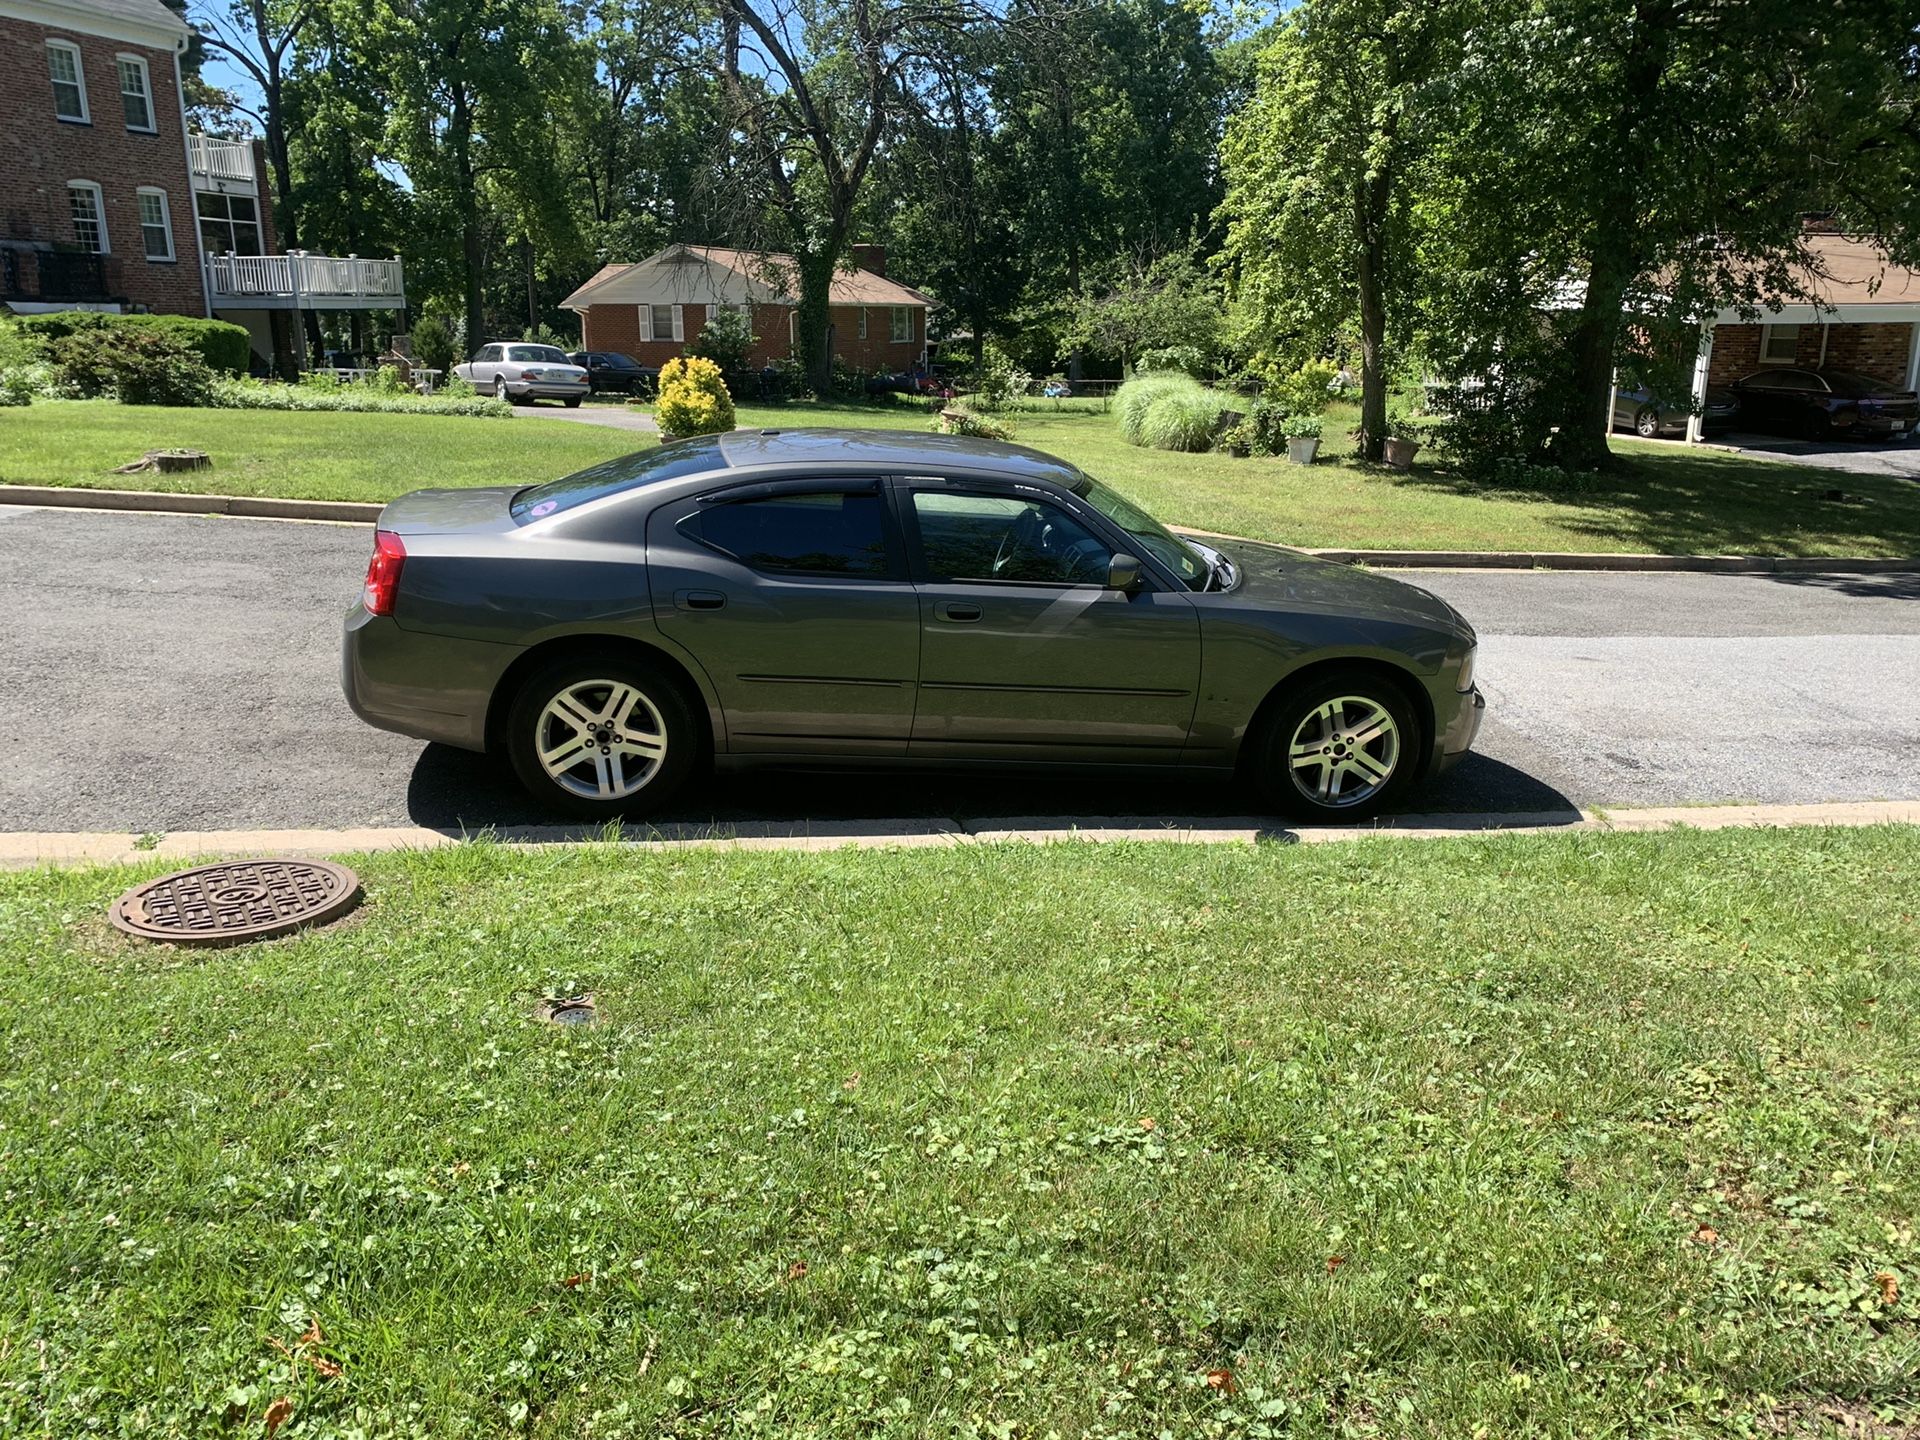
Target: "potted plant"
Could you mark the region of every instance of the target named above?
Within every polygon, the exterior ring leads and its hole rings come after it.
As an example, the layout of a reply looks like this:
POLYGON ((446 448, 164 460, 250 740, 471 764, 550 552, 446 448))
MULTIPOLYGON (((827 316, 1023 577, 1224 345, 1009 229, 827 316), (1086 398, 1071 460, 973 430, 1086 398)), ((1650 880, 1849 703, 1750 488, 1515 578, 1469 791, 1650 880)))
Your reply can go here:
POLYGON ((1402 471, 1409 471, 1422 442, 1422 428, 1403 412, 1389 412, 1387 419, 1387 432, 1383 445, 1383 458, 1390 467, 1402 471))
POLYGON ((1309 466, 1315 460, 1322 436, 1322 418, 1316 414, 1286 416, 1282 423, 1282 432, 1285 438, 1289 462, 1309 466))

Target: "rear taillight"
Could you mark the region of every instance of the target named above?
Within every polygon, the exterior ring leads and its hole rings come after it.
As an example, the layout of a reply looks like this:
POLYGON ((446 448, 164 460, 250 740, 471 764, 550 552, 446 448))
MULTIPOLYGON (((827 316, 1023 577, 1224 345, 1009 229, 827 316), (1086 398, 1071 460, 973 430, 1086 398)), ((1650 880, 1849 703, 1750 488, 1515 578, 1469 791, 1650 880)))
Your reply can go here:
POLYGON ((363 594, 363 606, 370 615, 385 616, 392 614, 406 554, 405 547, 399 535, 391 531, 377 530, 375 536, 375 548, 368 567, 363 594))

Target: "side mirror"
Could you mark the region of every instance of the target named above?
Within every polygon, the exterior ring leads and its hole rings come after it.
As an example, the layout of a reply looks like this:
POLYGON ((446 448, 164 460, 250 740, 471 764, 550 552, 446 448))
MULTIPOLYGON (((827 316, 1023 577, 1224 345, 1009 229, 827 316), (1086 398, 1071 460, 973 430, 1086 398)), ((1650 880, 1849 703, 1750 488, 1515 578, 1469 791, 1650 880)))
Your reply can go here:
POLYGON ((1106 588, 1126 592, 1132 591, 1140 584, 1141 563, 1135 556, 1121 552, 1111 556, 1106 582, 1106 588))

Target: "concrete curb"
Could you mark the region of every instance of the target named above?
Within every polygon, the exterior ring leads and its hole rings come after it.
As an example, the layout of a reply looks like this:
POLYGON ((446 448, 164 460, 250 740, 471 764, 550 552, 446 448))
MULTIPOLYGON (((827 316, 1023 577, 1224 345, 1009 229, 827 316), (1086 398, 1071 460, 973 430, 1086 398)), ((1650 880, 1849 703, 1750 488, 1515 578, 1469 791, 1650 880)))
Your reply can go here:
MULTIPOLYGON (((1920 572, 1920 557, 1793 557, 1582 552, 1417 551, 1334 548, 1305 552, 1338 563, 1385 568, 1447 568, 1756 574, 1867 574, 1920 572)), ((0 484, 0 504, 100 510, 192 514, 374 524, 384 506, 374 503, 0 484)), ((1210 539, 1239 540, 1246 538, 1175 525, 1175 531, 1210 539)))
POLYGON ((1483 836, 1661 832, 1666 830, 1920 824, 1920 800, 1796 805, 1672 807, 1633 810, 1401 816, 1370 827, 1286 827, 1267 817, 1007 817, 961 822, 948 819, 662 826, 614 836, 600 826, 505 827, 468 836, 420 827, 198 831, 173 832, 147 841, 129 834, 102 832, 0 833, 0 868, 111 865, 264 854, 310 856, 438 849, 482 839, 522 848, 622 843, 649 849, 780 850, 806 852, 1018 843, 1336 843, 1369 839, 1437 840, 1483 836))

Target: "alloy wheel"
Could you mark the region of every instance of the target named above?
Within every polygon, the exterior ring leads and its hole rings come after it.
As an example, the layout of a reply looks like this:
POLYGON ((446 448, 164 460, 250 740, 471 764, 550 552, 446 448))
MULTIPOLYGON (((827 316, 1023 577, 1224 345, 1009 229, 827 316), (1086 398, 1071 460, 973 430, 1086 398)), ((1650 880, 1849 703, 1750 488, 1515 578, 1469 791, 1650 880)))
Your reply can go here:
POLYGON ((599 678, 571 683, 552 698, 540 712, 534 735, 534 753, 547 776, 564 790, 582 799, 607 801, 627 798, 643 788, 658 774, 667 754, 667 727, 659 709, 640 689, 629 683, 599 678))
POLYGON ((1640 437, 1650 439, 1658 437, 1660 429, 1660 417, 1657 411, 1648 406, 1638 413, 1635 425, 1636 432, 1640 437))
POLYGON ((1344 696, 1328 700, 1308 713, 1295 729, 1288 750, 1289 773, 1298 792, 1318 806, 1340 808, 1358 805, 1379 793, 1394 778, 1402 754, 1400 727, 1385 706, 1365 696, 1344 696))

